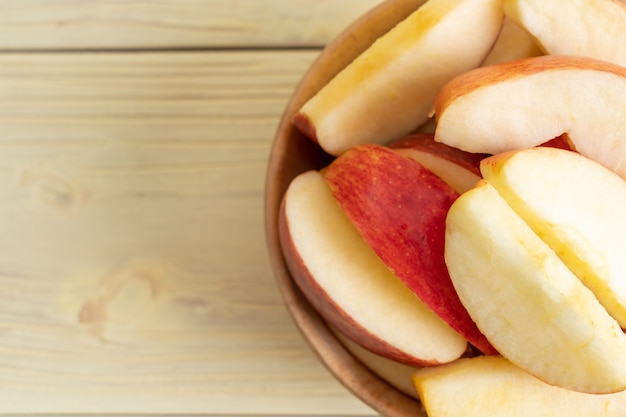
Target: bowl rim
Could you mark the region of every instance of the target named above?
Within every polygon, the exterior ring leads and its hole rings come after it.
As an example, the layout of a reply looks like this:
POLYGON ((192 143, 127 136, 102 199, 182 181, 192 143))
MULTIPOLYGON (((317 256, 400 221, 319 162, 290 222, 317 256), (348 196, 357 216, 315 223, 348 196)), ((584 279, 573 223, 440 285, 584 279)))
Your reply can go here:
POLYGON ((318 169, 333 159, 310 140, 304 137, 292 125, 292 117, 306 101, 338 72, 379 37, 421 6, 427 0, 385 0, 353 22, 323 49, 298 83, 280 119, 271 148, 265 181, 264 208, 266 240, 275 281, 289 314, 308 345, 331 374, 354 395, 381 414, 392 417, 425 416, 419 401, 405 394, 380 377, 354 357, 337 338, 318 313, 309 303, 295 283, 289 272, 281 248, 278 230, 278 215, 282 198, 289 183, 296 175, 308 169, 318 169), (299 166, 296 159, 298 152, 317 153, 317 159, 324 161, 322 166, 299 166), (287 149, 294 141, 298 142, 299 149, 294 152, 287 149))

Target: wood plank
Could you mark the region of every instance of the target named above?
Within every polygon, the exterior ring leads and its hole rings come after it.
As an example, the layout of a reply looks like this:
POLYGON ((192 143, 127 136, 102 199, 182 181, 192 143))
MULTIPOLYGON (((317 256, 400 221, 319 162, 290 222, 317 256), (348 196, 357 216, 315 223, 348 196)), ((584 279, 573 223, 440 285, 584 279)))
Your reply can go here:
POLYGON ((319 363, 296 331, 275 288, 266 253, 262 209, 264 177, 272 135, 289 94, 318 52, 237 52, 0 54, 0 219, 0 413, 149 413, 374 415, 373 411, 346 392, 319 363))
POLYGON ((299 0, 295 1, 273 0, 103 0, 96 1, 71 0, 3 0, 0 4, 0 50, 59 49, 199 48, 244 47, 317 47, 325 44, 356 18, 379 3, 381 0, 299 0))

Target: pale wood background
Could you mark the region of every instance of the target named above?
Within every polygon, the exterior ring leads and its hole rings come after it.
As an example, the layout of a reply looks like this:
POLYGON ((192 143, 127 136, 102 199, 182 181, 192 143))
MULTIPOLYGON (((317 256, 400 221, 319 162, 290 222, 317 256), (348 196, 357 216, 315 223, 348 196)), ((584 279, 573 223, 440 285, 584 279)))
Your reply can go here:
POLYGON ((266 161, 278 119, 294 86, 324 45, 352 20, 377 4, 376 0, 35 0, 0 0, 0 359, 0 413, 200 413, 210 415, 369 415, 375 414, 336 382, 306 346, 283 306, 270 270, 265 244, 262 201, 266 161))

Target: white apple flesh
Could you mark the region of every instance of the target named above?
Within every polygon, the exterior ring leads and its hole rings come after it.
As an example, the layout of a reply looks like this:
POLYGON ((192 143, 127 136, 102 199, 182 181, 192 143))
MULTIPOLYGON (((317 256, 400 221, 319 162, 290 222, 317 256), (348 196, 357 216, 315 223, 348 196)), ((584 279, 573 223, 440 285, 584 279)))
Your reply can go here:
POLYGON ((595 59, 566 56, 540 56, 481 68, 464 73, 443 87, 436 101, 435 109, 437 120, 435 140, 470 152, 495 154, 517 149, 536 146, 565 132, 577 151, 616 172, 626 179, 626 114, 623 110, 624 97, 626 97, 626 68, 595 59))
POLYGON ((380 38, 328 83, 303 106, 295 116, 294 123, 298 128, 315 141, 328 153, 337 156, 354 145, 367 143, 387 143, 410 133, 427 120, 436 94, 444 83, 460 73, 480 65, 498 36, 503 20, 502 0, 429 0, 416 11, 380 38))
POLYGON ((466 351, 467 342, 446 324, 418 299, 382 262, 364 241, 333 198, 330 189, 318 171, 308 171, 295 178, 291 183, 284 197, 279 220, 281 242, 287 263, 294 279, 305 295, 322 317, 355 342, 373 352, 399 362, 416 366, 434 365, 449 362, 459 357, 466 351))
POLYGON ((522 219, 556 252, 563 261, 596 296, 609 313, 620 323, 621 327, 626 327, 626 260, 624 253, 626 246, 626 181, 603 166, 577 153, 551 148, 533 148, 527 150, 510 152, 490 157, 481 162, 482 175, 499 193, 522 219))
POLYGON ((626 6, 617 0, 504 0, 503 7, 507 17, 515 22, 533 36, 545 52, 552 55, 574 55, 591 57, 615 63, 626 67, 626 6))
POLYGON ((447 219, 445 257, 451 279, 462 302, 482 332, 499 352, 513 363, 547 383, 572 390, 597 394, 615 392, 626 389, 626 336, 615 319, 611 317, 591 292, 512 209, 489 183, 481 181, 477 187, 460 196, 451 207, 447 219))
POLYGON ((588 394, 564 389, 550 385, 534 377, 500 356, 486 356, 458 360, 453 363, 435 368, 421 369, 414 374, 413 381, 426 411, 429 417, 553 417, 557 416, 578 417, 624 417, 626 408, 626 391, 603 395, 588 394))

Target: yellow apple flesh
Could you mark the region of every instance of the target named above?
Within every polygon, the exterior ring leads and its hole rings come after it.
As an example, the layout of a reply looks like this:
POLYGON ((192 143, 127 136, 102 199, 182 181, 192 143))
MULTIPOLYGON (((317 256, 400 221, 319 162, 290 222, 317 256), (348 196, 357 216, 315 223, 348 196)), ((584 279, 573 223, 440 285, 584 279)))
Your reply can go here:
POLYGON ((597 394, 614 392, 626 389, 626 336, 615 319, 611 317, 594 296, 556 255, 511 208, 491 185, 483 180, 477 187, 461 195, 452 206, 447 217, 445 257, 452 282, 463 304, 485 336, 502 355, 521 368, 550 384, 573 390, 597 394))
POLYGON ((626 246, 626 182, 607 168, 577 153, 551 148, 534 148, 522 151, 514 151, 487 158, 480 163, 483 176, 499 193, 515 211, 559 256, 563 261, 595 295, 611 315, 620 323, 621 327, 626 327, 626 263, 624 253, 626 246))
POLYGON ((427 120, 435 97, 440 88, 446 81, 467 70, 478 66, 484 59, 498 35, 503 19, 501 0, 430 0, 380 38, 336 76, 302 107, 294 119, 294 124, 329 153, 337 156, 354 145, 368 143, 387 143, 411 132, 427 120))
POLYGON ((496 154, 515 149, 533 147, 566 132, 576 151, 610 168, 626 179, 626 114, 623 110, 626 93, 626 68, 595 59, 566 56, 540 56, 481 68, 470 71, 454 79, 443 88, 437 98, 435 108, 437 120, 435 140, 470 152, 496 154))
POLYGON ((413 377, 414 384, 429 417, 553 417, 557 416, 578 417, 623 417, 626 412, 626 391, 612 394, 600 395, 582 393, 552 386, 534 377, 500 356, 488 356, 463 359, 436 368, 422 369, 416 372, 413 377))
POLYGON ((320 173, 316 171, 309 171, 294 178, 286 192, 280 212, 279 227, 281 242, 287 263, 294 279, 305 295, 322 317, 355 342, 373 352, 396 361, 417 366, 434 365, 451 361, 461 356, 466 350, 467 342, 439 318, 410 291, 399 280, 382 262, 364 241, 339 207, 320 173))

